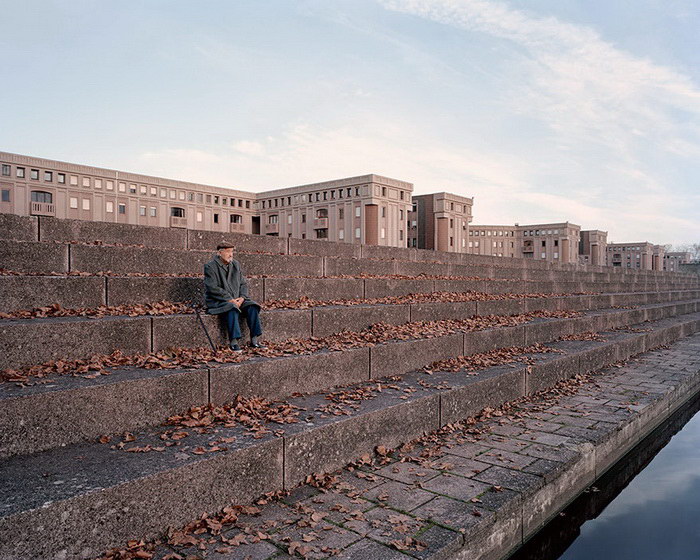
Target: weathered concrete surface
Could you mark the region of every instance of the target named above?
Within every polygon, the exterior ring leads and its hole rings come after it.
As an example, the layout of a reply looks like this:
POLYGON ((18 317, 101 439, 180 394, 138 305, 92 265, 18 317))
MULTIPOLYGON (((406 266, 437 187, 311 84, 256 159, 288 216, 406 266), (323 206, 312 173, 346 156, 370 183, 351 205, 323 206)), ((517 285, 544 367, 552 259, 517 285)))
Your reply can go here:
POLYGON ((0 268, 18 272, 43 273, 64 273, 68 271, 68 245, 6 240, 0 244, 0 268))
POLYGON ((105 291, 105 278, 95 277, 27 276, 0 276, 0 311, 7 312, 24 309, 29 309, 57 304, 65 308, 90 307, 96 307, 106 304, 105 291))
POLYGON ((38 218, 33 216, 19 216, 7 213, 0 213, 0 238, 21 241, 38 241, 38 218))
POLYGON ((373 279, 369 278, 364 280, 365 286, 365 298, 378 298, 407 295, 413 293, 430 293, 437 290, 434 289, 434 281, 426 279, 373 279))
POLYGON ((364 280, 351 278, 264 278, 264 286, 265 300, 285 300, 305 298, 320 301, 329 301, 347 299, 359 299, 364 297, 364 280))
POLYGON ((226 242, 233 244, 235 247, 234 251, 262 251, 279 254, 287 254, 287 242, 285 239, 276 237, 224 232, 204 231, 187 230, 188 238, 188 248, 198 250, 210 251, 212 253, 216 251, 216 247, 219 243, 226 242))
POLYGON ((288 238, 288 254, 312 255, 328 257, 336 257, 359 258, 361 252, 360 245, 349 243, 339 243, 320 240, 304 239, 288 238))
MULTIPOLYGON (((153 303, 160 301, 183 302, 203 302, 203 278, 197 277, 109 277, 106 279, 107 285, 107 303, 113 306, 125 304, 153 303)), ((251 279, 251 294, 254 292, 251 279)), ((255 292, 262 293, 259 289, 255 292)))
POLYGON ((371 348, 371 378, 377 379, 420 368, 438 360, 459 356, 463 350, 463 334, 459 333, 440 337, 379 344, 371 348))
POLYGON ((319 337, 327 336, 344 330, 351 331, 359 331, 379 322, 396 325, 410 322, 410 305, 359 305, 343 307, 339 306, 317 307, 313 309, 313 335, 319 337))
POLYGON ((337 257, 339 258, 325 257, 325 276, 357 275, 362 274, 387 275, 396 274, 396 261, 388 261, 356 259, 337 257))
POLYGON ((39 221, 39 239, 43 242, 74 242, 91 243, 98 241, 109 244, 142 245, 149 247, 183 249, 187 249, 187 229, 154 227, 136 225, 41 217, 39 221))

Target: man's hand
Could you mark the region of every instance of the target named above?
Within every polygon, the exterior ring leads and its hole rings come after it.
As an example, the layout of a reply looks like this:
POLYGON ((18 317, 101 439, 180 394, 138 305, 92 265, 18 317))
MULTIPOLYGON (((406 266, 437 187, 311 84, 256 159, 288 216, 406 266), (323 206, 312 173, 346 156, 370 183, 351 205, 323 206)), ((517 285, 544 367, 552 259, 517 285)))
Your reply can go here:
POLYGON ((238 297, 240 298, 231 299, 230 302, 234 304, 237 308, 240 308, 244 301, 245 301, 243 297, 238 297))

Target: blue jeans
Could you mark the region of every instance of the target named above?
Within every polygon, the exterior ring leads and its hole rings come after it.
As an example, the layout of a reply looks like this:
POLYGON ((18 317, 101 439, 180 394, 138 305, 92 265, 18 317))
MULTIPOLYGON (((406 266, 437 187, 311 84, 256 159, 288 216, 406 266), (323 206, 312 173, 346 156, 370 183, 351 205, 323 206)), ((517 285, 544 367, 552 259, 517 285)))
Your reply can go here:
POLYGON ((240 328, 239 315, 245 316, 248 327, 251 337, 262 335, 262 329, 259 317, 259 307, 252 305, 245 307, 239 311, 235 308, 224 313, 229 337, 230 340, 241 338, 242 334, 240 328))

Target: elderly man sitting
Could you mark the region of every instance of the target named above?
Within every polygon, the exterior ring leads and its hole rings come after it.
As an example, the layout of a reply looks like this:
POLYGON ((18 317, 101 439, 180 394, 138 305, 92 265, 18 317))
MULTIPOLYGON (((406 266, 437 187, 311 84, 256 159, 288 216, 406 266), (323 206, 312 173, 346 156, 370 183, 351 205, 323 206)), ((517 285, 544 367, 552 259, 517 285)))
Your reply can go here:
POLYGON ((239 262, 233 259, 233 245, 224 243, 217 246, 218 255, 204 266, 205 301, 208 313, 220 315, 225 314, 230 348, 237 353, 241 351, 239 342, 242 335, 239 322, 239 315, 243 315, 246 319, 251 337, 251 346, 255 348, 265 348, 258 339, 262 334, 262 330, 259 317, 260 305, 248 297, 248 285, 239 262))

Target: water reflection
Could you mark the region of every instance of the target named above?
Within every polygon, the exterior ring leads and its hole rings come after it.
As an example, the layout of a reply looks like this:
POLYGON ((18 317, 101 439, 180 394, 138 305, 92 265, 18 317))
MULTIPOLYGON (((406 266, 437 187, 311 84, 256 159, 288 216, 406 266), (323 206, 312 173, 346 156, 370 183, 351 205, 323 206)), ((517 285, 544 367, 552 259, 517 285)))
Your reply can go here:
POLYGON ((509 560, 608 560, 700 560, 700 413, 700 396, 698 396, 642 442, 615 467, 595 483, 594 490, 585 493, 512 556, 509 560))

